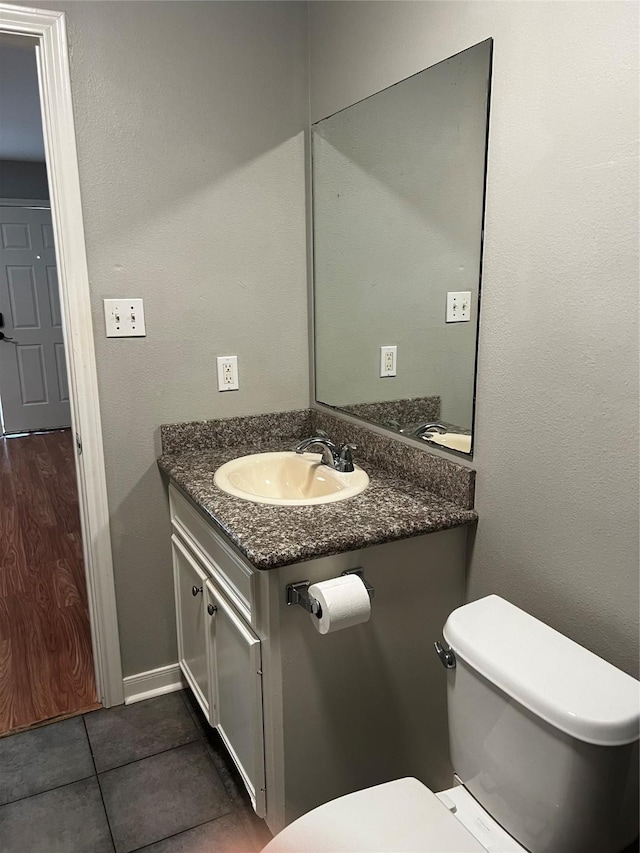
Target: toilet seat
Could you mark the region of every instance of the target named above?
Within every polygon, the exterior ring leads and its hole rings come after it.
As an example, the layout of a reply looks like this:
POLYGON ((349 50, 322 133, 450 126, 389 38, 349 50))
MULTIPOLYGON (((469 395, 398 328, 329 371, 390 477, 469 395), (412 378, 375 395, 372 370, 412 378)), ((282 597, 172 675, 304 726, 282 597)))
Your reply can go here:
POLYGON ((524 850, 494 822, 464 788, 444 792, 438 796, 414 778, 404 778, 346 795, 316 808, 292 823, 281 832, 264 848, 263 853, 368 853, 492 853, 524 850), (468 805, 472 820, 478 822, 478 814, 482 813, 481 829, 487 832, 488 842, 481 843, 453 813, 452 808, 459 812, 465 811, 468 805))

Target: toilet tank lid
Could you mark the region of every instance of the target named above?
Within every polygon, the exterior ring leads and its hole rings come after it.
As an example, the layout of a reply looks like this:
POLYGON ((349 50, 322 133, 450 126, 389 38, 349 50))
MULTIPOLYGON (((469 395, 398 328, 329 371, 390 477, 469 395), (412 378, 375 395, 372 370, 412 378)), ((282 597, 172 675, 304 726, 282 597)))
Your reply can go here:
POLYGON ((628 744, 638 739, 640 722, 640 682, 519 608, 496 595, 491 595, 456 609, 449 617, 443 631, 444 637, 457 656, 507 694, 547 722, 569 735, 587 743, 610 746, 628 744))

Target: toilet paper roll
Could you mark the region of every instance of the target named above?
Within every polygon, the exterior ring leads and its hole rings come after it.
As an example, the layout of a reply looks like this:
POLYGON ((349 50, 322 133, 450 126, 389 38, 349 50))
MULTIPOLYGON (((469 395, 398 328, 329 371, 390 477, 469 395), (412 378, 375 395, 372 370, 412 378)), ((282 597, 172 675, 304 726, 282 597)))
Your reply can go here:
POLYGON ((365 585, 358 575, 351 574, 309 585, 309 595, 318 600, 322 608, 322 615, 319 619, 311 613, 310 616, 317 630, 322 634, 330 633, 368 621, 371 613, 371 603, 365 585))

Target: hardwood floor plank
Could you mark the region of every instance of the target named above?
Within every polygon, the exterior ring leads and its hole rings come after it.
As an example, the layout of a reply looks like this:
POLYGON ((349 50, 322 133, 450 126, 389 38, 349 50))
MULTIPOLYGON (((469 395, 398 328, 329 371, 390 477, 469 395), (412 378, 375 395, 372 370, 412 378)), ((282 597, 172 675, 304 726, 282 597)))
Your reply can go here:
POLYGON ((9 688, 9 676, 11 672, 11 644, 9 639, 0 639, 0 732, 11 730, 11 698, 13 694, 9 688))
POLYGON ((49 707, 55 705, 53 696, 49 694, 47 687, 49 679, 48 631, 50 620, 43 621, 37 603, 32 594, 16 596, 7 601, 10 617, 12 664, 12 680, 11 727, 21 726, 33 721, 47 717, 49 707))
POLYGON ((10 727, 11 717, 11 708, 13 692, 12 677, 12 661, 10 633, 10 623, 6 599, 0 598, 0 732, 10 727))
MULTIPOLYGON (((13 484, 13 477, 10 470, 8 470, 8 466, 0 465, 0 506, 14 507, 16 499, 13 484)), ((0 461, 7 458, 4 454, 0 454, 0 461)))
POLYGON ((58 713, 66 713, 74 702, 86 706, 97 701, 95 686, 92 657, 84 640, 88 616, 82 606, 72 605, 59 610, 61 642, 56 655, 57 670, 62 676, 62 691, 66 697, 66 704, 60 704, 58 713))
POLYGON ((0 440, 0 735, 54 718, 67 716, 98 707, 93 664, 75 470, 75 462, 71 430, 0 440))
POLYGON ((26 555, 21 527, 18 522, 17 507, 0 505, 0 598, 5 598, 12 595, 26 592, 27 587, 26 583, 27 567, 26 555))
POLYGON ((75 577, 70 565, 66 559, 58 559, 53 570, 53 576, 54 590, 55 600, 58 608, 73 606, 83 607, 84 603, 78 589, 75 577))

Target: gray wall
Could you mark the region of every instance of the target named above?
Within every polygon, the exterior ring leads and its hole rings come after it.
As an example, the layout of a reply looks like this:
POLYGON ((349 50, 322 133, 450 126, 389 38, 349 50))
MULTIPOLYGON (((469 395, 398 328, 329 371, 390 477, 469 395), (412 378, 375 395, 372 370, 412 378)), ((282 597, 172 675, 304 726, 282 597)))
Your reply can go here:
POLYGON ((32 39, 25 43, 21 37, 4 36, 0 42, 0 198, 16 198, 36 200, 47 200, 49 195, 42 129, 35 48, 32 39))
MULTIPOLYGON (((488 37, 496 38, 481 337, 477 450, 479 527, 470 565, 470 597, 499 592, 629 671, 635 665, 638 637, 637 242, 637 10, 634 3, 364 2, 310 3, 312 122, 488 37), (563 319, 558 308, 575 297, 572 315, 563 319), (621 294, 629 309, 619 312, 621 294)), ((308 402, 303 148, 300 134, 306 123, 306 8, 298 3, 41 2, 37 5, 67 11, 72 84, 96 340, 123 661, 125 675, 176 662, 165 493, 155 465, 159 423, 294 408, 308 402), (101 299, 124 295, 145 298, 147 338, 105 340, 101 299), (218 395, 215 389, 215 355, 237 353, 242 390, 218 395)))
POLYGON ((636 671, 638 648, 638 166, 636 141, 638 121, 638 6, 630 2, 476 2, 310 3, 311 121, 317 120, 490 36, 495 38, 476 440, 478 531, 470 557, 469 598, 496 591, 625 670, 636 671))
POLYGON ((321 122, 313 131, 313 173, 316 393, 318 400, 338 406, 375 401, 439 395, 441 399, 441 419, 470 430, 472 424, 476 323, 485 161, 486 117, 490 46, 485 43, 412 77, 321 122), (469 323, 445 323, 446 291, 472 291, 473 312, 469 323), (380 378, 380 346, 398 345, 398 361, 396 377, 380 378))
POLYGON ((44 143, 42 129, 35 43, 33 39, 0 33, 0 160, 32 161, 42 163, 45 158, 44 143))
POLYGON ((35 200, 48 200, 49 194, 46 164, 37 162, 10 160, 0 159, 0 198, 15 198, 35 200))
POLYGON ((308 404, 308 379, 303 132, 307 118, 306 9, 302 3, 235 2, 54 2, 47 6, 66 12, 70 46, 71 81, 93 309, 123 667, 125 676, 177 661, 166 492, 155 464, 160 423, 299 408, 308 404), (105 339, 102 298, 127 295, 144 298, 147 337, 139 339, 105 339), (216 389, 215 357, 226 354, 238 354, 241 390, 219 394, 216 389))

